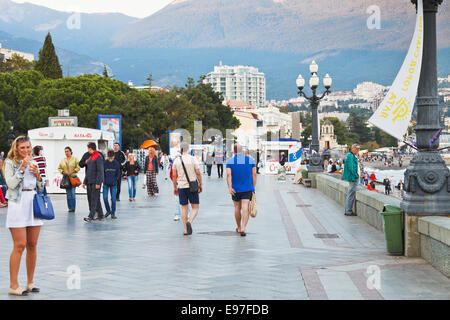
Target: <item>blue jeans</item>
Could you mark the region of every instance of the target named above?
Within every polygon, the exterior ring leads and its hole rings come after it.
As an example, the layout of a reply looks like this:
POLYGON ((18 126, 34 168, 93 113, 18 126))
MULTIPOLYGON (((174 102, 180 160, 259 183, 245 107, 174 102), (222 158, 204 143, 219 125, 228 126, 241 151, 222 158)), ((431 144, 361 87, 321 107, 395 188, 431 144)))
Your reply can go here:
MULTIPOLYGON (((180 199, 176 198, 176 209, 174 217, 177 217, 181 219, 181 206, 179 202, 179 200, 180 199)), ((190 213, 191 209, 189 205, 188 207, 188 218, 190 217, 190 213)))
POLYGON ((115 215, 116 209, 116 201, 117 189, 117 185, 110 186, 106 185, 103 185, 103 198, 105 206, 106 212, 113 214, 111 215, 115 215), (108 197, 108 193, 112 194, 111 195, 111 206, 110 208, 108 197))
POLYGON ((345 213, 350 214, 348 213, 353 213, 353 206, 355 199, 355 194, 358 188, 358 181, 350 182, 349 180, 349 187, 348 192, 346 198, 346 200, 345 213))
POLYGON ((75 210, 76 208, 76 189, 77 188, 73 187, 69 189, 66 189, 67 203, 69 211, 70 210, 75 210))
POLYGON ((129 198, 135 198, 136 194, 137 187, 136 189, 136 187, 138 179, 138 176, 128 176, 127 179, 128 184, 129 198))

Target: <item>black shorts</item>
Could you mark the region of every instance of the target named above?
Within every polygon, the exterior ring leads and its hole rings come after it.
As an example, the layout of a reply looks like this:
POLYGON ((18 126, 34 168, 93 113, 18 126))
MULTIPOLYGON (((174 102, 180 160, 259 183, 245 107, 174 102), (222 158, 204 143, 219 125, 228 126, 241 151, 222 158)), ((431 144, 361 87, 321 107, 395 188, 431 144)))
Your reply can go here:
POLYGON ((183 205, 188 205, 188 203, 195 204, 199 204, 199 193, 192 193, 189 188, 181 188, 183 189, 178 189, 179 199, 180 205, 185 206, 183 205))
POLYGON ((251 200, 252 198, 253 191, 249 191, 245 192, 235 193, 235 195, 231 197, 233 201, 238 202, 242 200, 251 200))

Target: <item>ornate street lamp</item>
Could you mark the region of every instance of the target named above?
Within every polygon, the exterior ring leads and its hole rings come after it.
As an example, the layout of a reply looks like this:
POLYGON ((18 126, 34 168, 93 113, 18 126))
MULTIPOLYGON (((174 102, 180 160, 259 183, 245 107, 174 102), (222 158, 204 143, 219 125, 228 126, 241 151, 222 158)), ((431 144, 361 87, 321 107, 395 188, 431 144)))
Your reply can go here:
MULTIPOLYGON (((423 0, 424 17, 423 58, 416 102, 417 106, 417 117, 416 134, 418 153, 411 162, 405 173, 405 187, 406 193, 400 207, 410 216, 443 215, 450 215, 450 172, 438 151, 439 139, 433 138, 440 129, 439 116, 439 102, 437 90, 437 49, 436 26, 436 13, 443 0, 423 0)), ((411 2, 417 6, 417 0, 411 0, 411 2)))
POLYGON ((310 102, 312 110, 312 141, 310 150, 309 169, 310 172, 323 172, 323 162, 322 158, 319 153, 319 136, 318 115, 318 111, 319 103, 325 96, 331 92, 330 89, 332 82, 331 78, 327 73, 323 80, 323 84, 326 90, 321 96, 316 96, 316 91, 319 85, 319 78, 317 75, 318 70, 318 66, 316 62, 312 61, 310 68, 311 77, 309 81, 309 85, 313 93, 311 97, 306 96, 303 90, 305 84, 305 80, 300 74, 296 80, 296 84, 299 90, 298 94, 304 97, 310 102))

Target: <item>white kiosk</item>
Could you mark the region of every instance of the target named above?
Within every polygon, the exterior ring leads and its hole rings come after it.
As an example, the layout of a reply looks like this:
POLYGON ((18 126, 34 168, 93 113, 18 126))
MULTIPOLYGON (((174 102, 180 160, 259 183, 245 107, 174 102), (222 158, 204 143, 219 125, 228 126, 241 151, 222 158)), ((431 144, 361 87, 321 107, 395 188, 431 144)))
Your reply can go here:
POLYGON ((278 169, 282 167, 279 162, 280 153, 284 152, 288 160, 283 167, 286 169, 286 174, 295 174, 301 162, 302 145, 300 141, 292 139, 281 139, 275 140, 262 141, 261 144, 263 155, 264 174, 278 174, 278 169))
MULTIPOLYGON (((71 148, 75 157, 80 160, 87 150, 87 144, 90 142, 95 142, 99 151, 106 155, 108 143, 114 140, 114 135, 110 132, 87 128, 77 127, 47 127, 30 130, 27 132, 33 147, 39 145, 43 147, 43 153, 47 163, 46 172, 47 178, 50 182, 46 190, 50 193, 63 193, 67 192, 59 187, 62 177, 58 170, 58 166, 60 162, 65 156, 64 149, 68 146, 71 148)), ((77 176, 83 181, 86 169, 82 168, 77 176)), ((86 193, 86 190, 81 187, 77 187, 77 193, 86 193)))

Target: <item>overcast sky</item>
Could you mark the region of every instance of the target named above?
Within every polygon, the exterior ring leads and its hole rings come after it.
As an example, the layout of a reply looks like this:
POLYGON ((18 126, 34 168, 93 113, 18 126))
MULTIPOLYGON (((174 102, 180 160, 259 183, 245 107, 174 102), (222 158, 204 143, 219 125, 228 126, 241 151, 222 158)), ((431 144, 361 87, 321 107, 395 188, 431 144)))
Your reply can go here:
POLYGON ((19 0, 11 0, 18 3, 22 3, 26 2, 44 6, 61 11, 93 13, 96 12, 119 12, 130 16, 142 18, 148 16, 161 9, 174 0, 96 0, 19 0))

